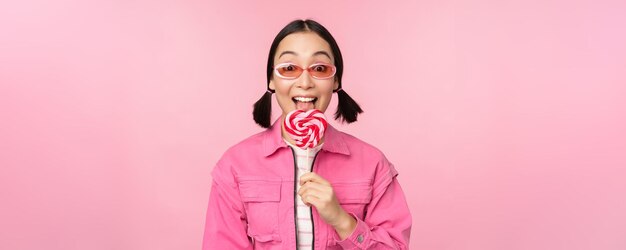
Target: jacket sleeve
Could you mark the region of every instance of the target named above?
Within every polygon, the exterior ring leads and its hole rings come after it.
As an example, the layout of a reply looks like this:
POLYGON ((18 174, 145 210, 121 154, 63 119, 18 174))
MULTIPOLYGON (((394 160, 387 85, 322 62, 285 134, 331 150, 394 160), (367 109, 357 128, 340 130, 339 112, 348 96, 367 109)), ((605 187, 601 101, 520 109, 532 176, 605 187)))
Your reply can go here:
POLYGON ((221 160, 215 167, 212 172, 212 187, 210 192, 209 201, 206 218, 202 250, 217 249, 252 249, 251 242, 247 235, 247 227, 245 210, 238 191, 238 187, 234 176, 229 167, 224 166, 221 160))
POLYGON ((339 237, 335 231, 334 237, 337 242, 343 249, 408 249, 412 220, 408 206, 403 192, 396 178, 398 174, 392 164, 383 156, 377 167, 376 175, 373 186, 373 194, 371 202, 367 205, 364 219, 359 218, 353 214, 351 214, 357 221, 357 226, 350 236, 342 241, 339 240, 339 237))

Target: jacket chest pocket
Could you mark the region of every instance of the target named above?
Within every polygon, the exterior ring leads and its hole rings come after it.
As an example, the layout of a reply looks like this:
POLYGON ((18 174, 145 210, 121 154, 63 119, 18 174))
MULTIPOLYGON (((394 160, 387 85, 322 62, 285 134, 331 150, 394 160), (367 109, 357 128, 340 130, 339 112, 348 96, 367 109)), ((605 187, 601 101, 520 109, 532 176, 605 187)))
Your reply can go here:
POLYGON ((265 241, 267 237, 278 235, 278 222, 279 206, 281 198, 281 187, 282 181, 280 178, 254 177, 249 176, 243 177, 239 176, 238 180, 240 196, 246 210, 248 227, 248 235, 257 240, 265 241))
POLYGON ((365 213, 365 209, 371 201, 372 197, 372 188, 371 184, 369 180, 359 181, 337 183, 333 183, 333 188, 335 195, 343 209, 350 213, 351 212, 360 218, 364 220, 365 213))

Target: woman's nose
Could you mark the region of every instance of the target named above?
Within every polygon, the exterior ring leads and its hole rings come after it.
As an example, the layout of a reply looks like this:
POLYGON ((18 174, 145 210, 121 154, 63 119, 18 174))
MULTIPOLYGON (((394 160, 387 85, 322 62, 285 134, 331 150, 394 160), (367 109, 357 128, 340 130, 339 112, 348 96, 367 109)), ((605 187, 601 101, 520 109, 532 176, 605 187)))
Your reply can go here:
POLYGON ((307 70, 305 70, 300 76, 298 79, 296 84, 301 88, 306 89, 310 88, 314 86, 313 80, 311 77, 311 76, 307 70))

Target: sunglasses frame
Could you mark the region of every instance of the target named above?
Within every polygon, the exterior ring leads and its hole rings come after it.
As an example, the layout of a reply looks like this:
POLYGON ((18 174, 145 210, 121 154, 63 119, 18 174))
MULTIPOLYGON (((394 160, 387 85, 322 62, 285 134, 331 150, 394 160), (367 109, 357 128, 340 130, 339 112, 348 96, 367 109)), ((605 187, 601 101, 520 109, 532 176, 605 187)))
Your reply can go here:
POLYGON ((299 78, 305 70, 308 71, 309 75, 315 79, 322 80, 329 79, 334 77, 336 73, 336 66, 331 64, 323 63, 317 63, 313 64, 306 68, 302 68, 302 67, 296 64, 292 63, 281 63, 279 64, 278 64, 273 67, 274 71, 274 74, 283 79, 285 79, 290 80, 299 78), (278 72, 278 68, 279 68, 286 65, 291 65, 296 67, 302 70, 300 74, 298 76, 294 77, 287 77, 282 75, 278 72), (326 66, 332 69, 332 73, 330 76, 326 77, 317 77, 312 74, 311 75, 312 68, 321 65, 326 66))

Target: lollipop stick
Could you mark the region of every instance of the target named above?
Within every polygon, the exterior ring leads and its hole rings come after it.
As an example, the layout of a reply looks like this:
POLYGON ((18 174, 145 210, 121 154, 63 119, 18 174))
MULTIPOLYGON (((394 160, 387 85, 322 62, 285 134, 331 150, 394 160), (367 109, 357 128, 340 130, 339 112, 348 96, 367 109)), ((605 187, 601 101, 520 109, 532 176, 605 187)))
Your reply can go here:
POLYGON ((306 151, 307 153, 306 158, 307 160, 306 159, 307 165, 308 167, 309 163, 309 152, 310 148, 308 146, 306 151))

